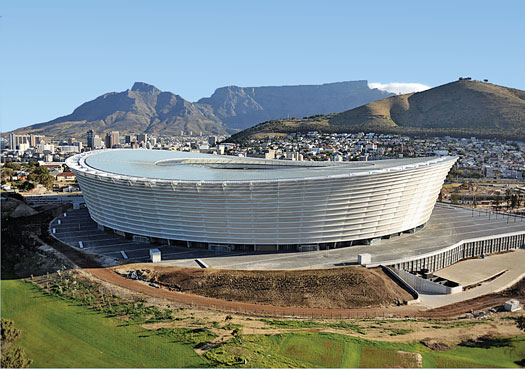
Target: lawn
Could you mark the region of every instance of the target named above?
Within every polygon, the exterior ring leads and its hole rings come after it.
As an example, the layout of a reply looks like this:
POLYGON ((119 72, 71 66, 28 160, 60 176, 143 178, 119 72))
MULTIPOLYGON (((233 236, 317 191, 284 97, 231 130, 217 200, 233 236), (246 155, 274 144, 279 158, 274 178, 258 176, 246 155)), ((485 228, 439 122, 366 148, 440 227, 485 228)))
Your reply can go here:
POLYGON ((423 367, 452 368, 459 367, 520 367, 515 363, 525 357, 525 337, 520 337, 504 339, 489 348, 459 346, 450 350, 440 352, 431 350, 417 342, 398 343, 373 341, 333 333, 311 332, 303 332, 299 332, 273 335, 252 335, 244 336, 242 344, 234 343, 228 343, 217 349, 212 350, 217 358, 223 357, 227 358, 234 354, 241 358, 248 359, 247 366, 254 367, 390 367, 413 367, 417 365, 417 354, 421 354, 423 361, 423 367))
POLYGON ((432 351, 423 356, 424 360, 424 365, 428 367, 520 367, 515 362, 525 358, 525 336, 516 338, 496 340, 493 346, 489 347, 459 347, 449 350, 441 352, 436 352, 432 351))
MULTIPOLYGON (((178 329, 154 332, 143 329, 137 324, 128 324, 123 320, 107 317, 84 306, 78 306, 57 297, 47 295, 30 283, 17 280, 2 281, 2 316, 14 320, 16 327, 22 331, 22 335, 15 344, 23 347, 35 367, 197 367, 220 366, 277 367, 412 367, 417 364, 416 355, 398 352, 421 353, 424 367, 518 367, 517 362, 525 357, 525 337, 505 338, 477 344, 472 347, 458 346, 446 351, 433 351, 417 342, 397 343, 374 341, 333 333, 300 331, 289 333, 262 335, 243 335, 207 352, 205 356, 209 361, 197 355, 192 348, 213 338, 207 330, 191 329, 178 329)), ((348 329, 352 332, 355 327, 349 324, 348 329)))
POLYGON ((106 317, 85 307, 77 306, 58 298, 45 295, 36 287, 29 283, 17 280, 2 280, 1 285, 2 317, 14 320, 16 327, 22 331, 22 337, 16 341, 16 345, 22 346, 25 350, 28 358, 33 360, 32 367, 201 367, 208 365, 189 345, 171 341, 168 337, 159 335, 133 324, 128 325, 122 320, 106 317))
POLYGON ((341 367, 345 346, 345 342, 327 339, 320 336, 289 335, 284 337, 281 347, 280 353, 289 357, 302 360, 307 362, 314 366, 323 366, 333 368, 341 367))

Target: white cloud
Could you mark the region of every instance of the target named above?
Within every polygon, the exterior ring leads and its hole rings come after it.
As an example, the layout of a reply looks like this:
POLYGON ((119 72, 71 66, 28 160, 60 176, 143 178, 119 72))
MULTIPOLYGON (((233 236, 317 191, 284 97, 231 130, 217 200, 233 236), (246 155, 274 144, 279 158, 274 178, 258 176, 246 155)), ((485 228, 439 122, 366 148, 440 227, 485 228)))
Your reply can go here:
POLYGON ((376 88, 380 90, 392 93, 399 94, 403 94, 423 91, 428 89, 431 87, 418 83, 406 83, 392 82, 387 84, 379 83, 370 83, 368 84, 370 88, 376 88))

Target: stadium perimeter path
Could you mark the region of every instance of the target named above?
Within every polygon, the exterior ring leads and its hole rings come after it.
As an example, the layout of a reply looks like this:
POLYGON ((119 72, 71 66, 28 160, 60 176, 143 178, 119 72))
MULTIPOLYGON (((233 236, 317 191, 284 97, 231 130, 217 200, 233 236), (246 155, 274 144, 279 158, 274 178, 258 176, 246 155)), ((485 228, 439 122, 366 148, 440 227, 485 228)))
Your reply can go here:
POLYGON ((461 261, 448 267, 433 273, 466 286, 485 280, 505 270, 506 272, 493 280, 482 283, 480 286, 455 294, 449 295, 437 295, 420 293, 420 305, 429 308, 436 308, 467 300, 487 294, 501 291, 515 284, 525 276, 525 250, 521 249, 507 253, 489 256, 484 259, 479 258, 461 261))
POLYGON ((111 258, 117 262, 147 262, 149 258, 149 249, 156 248, 161 249, 163 264, 190 267, 198 267, 195 259, 201 259, 211 267, 229 269, 263 270, 268 269, 307 269, 340 267, 355 264, 359 253, 371 253, 373 262, 384 262, 434 251, 451 245, 461 240, 525 230, 525 219, 519 218, 484 213, 462 208, 438 204, 425 228, 413 234, 406 234, 382 241, 378 244, 367 246, 357 246, 313 252, 256 253, 250 252, 215 253, 206 250, 171 246, 156 246, 145 243, 133 242, 113 233, 98 230, 95 222, 91 220, 87 209, 71 210, 66 217, 60 216, 61 225, 56 218, 49 227, 55 231, 54 237, 78 249, 80 240, 85 250, 111 258))

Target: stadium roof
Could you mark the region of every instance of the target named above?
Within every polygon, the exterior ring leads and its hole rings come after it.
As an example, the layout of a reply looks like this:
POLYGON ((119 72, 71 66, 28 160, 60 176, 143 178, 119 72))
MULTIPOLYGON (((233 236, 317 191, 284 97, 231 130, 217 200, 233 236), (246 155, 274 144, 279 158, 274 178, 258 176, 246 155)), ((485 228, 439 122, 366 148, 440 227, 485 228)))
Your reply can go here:
POLYGON ((455 159, 451 157, 427 157, 383 160, 360 162, 325 162, 273 160, 181 152, 156 150, 140 150, 122 149, 120 150, 103 150, 80 154, 72 158, 78 157, 78 165, 88 171, 112 173, 119 176, 178 181, 264 181, 328 177, 352 176, 409 169, 455 159))

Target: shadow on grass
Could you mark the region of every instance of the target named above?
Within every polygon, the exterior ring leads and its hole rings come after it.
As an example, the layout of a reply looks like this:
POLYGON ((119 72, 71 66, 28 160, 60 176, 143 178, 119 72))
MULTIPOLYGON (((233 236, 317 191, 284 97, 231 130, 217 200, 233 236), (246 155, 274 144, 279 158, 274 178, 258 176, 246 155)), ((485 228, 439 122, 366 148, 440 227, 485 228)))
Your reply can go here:
POLYGON ((491 336, 485 335, 487 336, 482 336, 476 339, 471 339, 463 341, 459 344, 459 346, 475 348, 484 348, 505 347, 511 346, 512 339, 508 338, 495 338, 491 336))
POLYGON ((525 368, 525 357, 524 359, 517 361, 514 362, 514 363, 522 368, 525 368))

